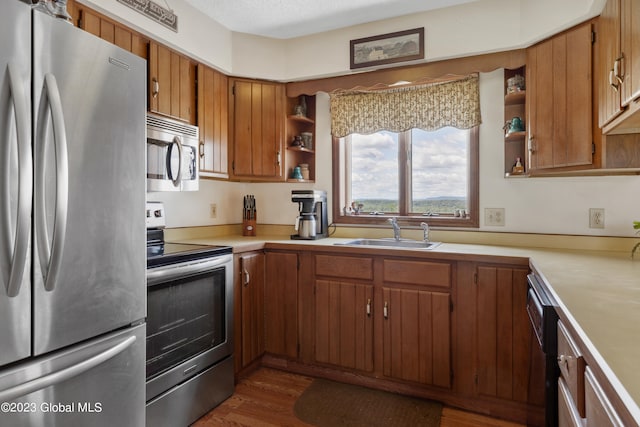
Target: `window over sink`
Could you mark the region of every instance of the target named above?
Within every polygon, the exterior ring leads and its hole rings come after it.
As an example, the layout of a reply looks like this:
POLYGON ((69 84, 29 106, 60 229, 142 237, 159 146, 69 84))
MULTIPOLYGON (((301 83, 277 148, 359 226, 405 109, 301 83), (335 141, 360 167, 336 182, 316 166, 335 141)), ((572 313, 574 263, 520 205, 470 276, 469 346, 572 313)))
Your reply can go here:
POLYGON ((381 131, 367 135, 352 134, 342 138, 335 138, 334 149, 338 157, 339 188, 334 192, 336 199, 334 206, 340 206, 340 212, 334 216, 334 221, 340 223, 373 223, 385 221, 387 216, 399 216, 410 222, 427 222, 433 225, 462 226, 475 227, 478 221, 477 191, 478 133, 476 128, 465 130, 446 127, 435 131, 413 129, 403 132, 381 131))

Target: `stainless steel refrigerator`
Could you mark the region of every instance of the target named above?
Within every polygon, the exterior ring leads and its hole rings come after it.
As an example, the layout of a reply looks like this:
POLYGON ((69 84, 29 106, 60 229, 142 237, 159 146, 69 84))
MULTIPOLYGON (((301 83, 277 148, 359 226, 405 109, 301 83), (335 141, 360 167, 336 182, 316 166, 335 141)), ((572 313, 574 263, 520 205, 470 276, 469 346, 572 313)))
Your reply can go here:
POLYGON ((145 258, 145 121, 146 61, 17 0, 4 0, 0 17, 0 426, 143 426, 145 402, 145 316, 146 309, 145 258))

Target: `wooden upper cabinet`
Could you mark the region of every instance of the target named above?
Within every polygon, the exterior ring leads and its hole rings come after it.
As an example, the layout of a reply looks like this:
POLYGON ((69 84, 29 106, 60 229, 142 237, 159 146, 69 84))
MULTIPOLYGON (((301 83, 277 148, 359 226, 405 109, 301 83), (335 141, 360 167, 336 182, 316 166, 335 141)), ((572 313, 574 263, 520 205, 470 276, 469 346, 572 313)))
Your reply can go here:
POLYGON ((621 53, 620 38, 621 24, 620 20, 621 0, 608 0, 598 20, 598 33, 597 38, 599 58, 598 68, 599 108, 599 126, 602 127, 619 115, 621 111, 620 83, 618 79, 620 76, 620 65, 619 61, 621 53))
POLYGON ((622 0, 620 10, 621 22, 620 20, 621 28, 620 44, 621 52, 621 68, 620 72, 622 75, 622 105, 626 106, 640 96, 640 3, 636 0, 622 0))
POLYGON ((200 143, 199 153, 200 157, 200 175, 218 178, 228 178, 228 80, 227 76, 209 67, 199 64, 198 69, 198 120, 200 143))
POLYGON ((592 23, 585 23, 527 49, 527 67, 526 71, 529 150, 529 170, 537 170, 562 167, 591 165, 593 161, 592 104, 592 23))
MULTIPOLYGON (((637 107, 633 103, 640 95, 640 6, 636 0, 608 0, 598 22, 599 62, 598 66, 599 96, 599 127, 604 127, 622 114, 627 107, 637 113, 637 107)), ((630 126, 633 132, 637 131, 638 118, 635 118, 630 126)), ((615 128, 621 124, 617 123, 615 128)))
POLYGON ((149 45, 149 92, 149 111, 164 115, 196 125, 196 64, 188 58, 152 41, 149 45))
POLYGON ((232 153, 231 162, 231 173, 233 177, 242 180, 273 181, 283 181, 283 157, 284 115, 284 85, 279 83, 240 79, 229 79, 229 111, 232 115, 230 128, 232 153))
POLYGON ((148 48, 149 40, 138 33, 86 7, 80 4, 74 2, 68 9, 76 23, 78 27, 105 40, 139 56, 146 59, 148 58, 148 48))

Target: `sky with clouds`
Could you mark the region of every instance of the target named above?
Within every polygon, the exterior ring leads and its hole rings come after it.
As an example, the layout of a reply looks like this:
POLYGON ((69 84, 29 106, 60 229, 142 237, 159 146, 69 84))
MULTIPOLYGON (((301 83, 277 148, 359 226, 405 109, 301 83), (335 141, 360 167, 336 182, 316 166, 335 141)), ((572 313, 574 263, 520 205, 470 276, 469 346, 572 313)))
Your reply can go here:
MULTIPOLYGON (((413 130, 412 153, 413 170, 412 175, 414 200, 439 197, 467 197, 467 173, 469 132, 448 127, 432 132, 413 130)), ((397 135, 389 132, 380 132, 372 135, 352 135, 352 196, 355 200, 378 199, 398 199, 398 146, 397 135)))

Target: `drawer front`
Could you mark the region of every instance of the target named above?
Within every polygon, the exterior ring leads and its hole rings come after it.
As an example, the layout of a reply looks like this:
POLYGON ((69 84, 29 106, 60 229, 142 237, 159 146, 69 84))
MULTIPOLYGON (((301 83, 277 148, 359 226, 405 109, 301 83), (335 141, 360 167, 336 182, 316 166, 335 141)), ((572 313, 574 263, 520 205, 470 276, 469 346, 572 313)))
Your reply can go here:
POLYGON ((315 275, 342 278, 347 278, 369 280, 373 280, 373 259, 366 257, 353 257, 325 255, 315 255, 315 275))
POLYGON ((428 286, 451 287, 451 264, 445 263, 419 261, 387 260, 384 260, 384 282, 390 282, 428 286))
POLYGON ((559 378, 558 383, 558 427, 583 427, 583 422, 570 394, 568 386, 563 378, 559 378))
POLYGON ((585 368, 585 406, 586 426, 609 427, 623 427, 624 425, 617 414, 608 398, 606 396, 600 385, 589 368, 585 368))
POLYGON ((569 333, 561 321, 558 321, 557 327, 558 353, 558 363, 560 370, 561 376, 565 381, 572 399, 581 417, 585 417, 585 406, 584 402, 585 390, 584 380, 585 362, 581 352, 571 337, 569 333))

